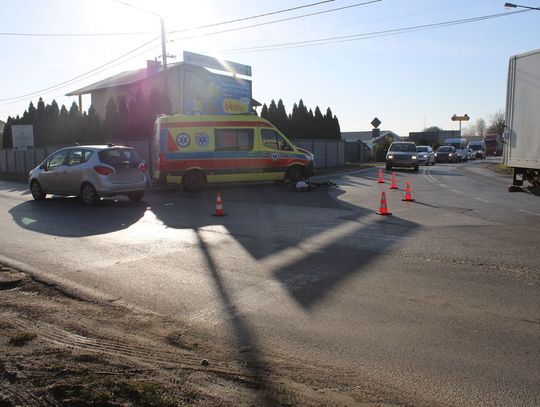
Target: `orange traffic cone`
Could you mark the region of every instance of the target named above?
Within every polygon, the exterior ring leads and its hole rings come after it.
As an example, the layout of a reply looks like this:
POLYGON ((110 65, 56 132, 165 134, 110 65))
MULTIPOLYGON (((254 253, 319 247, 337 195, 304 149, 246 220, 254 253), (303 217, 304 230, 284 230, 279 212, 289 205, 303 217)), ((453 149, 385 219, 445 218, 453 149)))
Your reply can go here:
POLYGON ((220 192, 217 192, 216 201, 216 207, 215 214, 213 214, 213 216, 220 217, 227 215, 224 212, 223 205, 220 192))
POLYGON ((378 212, 376 212, 378 215, 387 216, 392 214, 389 212, 388 211, 387 205, 386 196, 384 191, 382 191, 381 197, 380 208, 378 212))
POLYGON ((391 178, 392 183, 391 184, 390 189, 398 189, 397 182, 397 180, 395 176, 395 172, 393 172, 392 175, 392 180, 391 178))
POLYGON ((379 168, 378 179, 378 183, 384 183, 382 172, 382 168, 379 168))
POLYGON ((410 184, 409 182, 406 182, 406 186, 405 197, 401 200, 403 201, 407 201, 412 202, 415 200, 412 198, 410 184))

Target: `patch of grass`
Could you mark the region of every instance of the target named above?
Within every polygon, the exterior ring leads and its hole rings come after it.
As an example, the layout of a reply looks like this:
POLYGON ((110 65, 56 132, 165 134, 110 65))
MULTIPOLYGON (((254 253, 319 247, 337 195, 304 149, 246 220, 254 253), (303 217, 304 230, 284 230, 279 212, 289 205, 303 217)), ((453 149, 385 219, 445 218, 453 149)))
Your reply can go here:
POLYGON ((31 333, 27 332, 19 332, 15 334, 10 338, 9 343, 14 346, 23 346, 27 343, 33 340, 37 337, 36 334, 31 333))
POLYGON ((177 403, 163 395, 158 384, 131 380, 100 379, 94 380, 86 378, 84 383, 76 384, 59 384, 54 386, 51 390, 51 394, 64 405, 83 406, 103 406, 103 407, 123 405, 129 404, 144 407, 176 407, 177 403))
POLYGON ((494 171, 503 175, 506 175, 511 176, 512 174, 512 168, 508 167, 504 164, 503 163, 499 163, 488 167, 494 171))

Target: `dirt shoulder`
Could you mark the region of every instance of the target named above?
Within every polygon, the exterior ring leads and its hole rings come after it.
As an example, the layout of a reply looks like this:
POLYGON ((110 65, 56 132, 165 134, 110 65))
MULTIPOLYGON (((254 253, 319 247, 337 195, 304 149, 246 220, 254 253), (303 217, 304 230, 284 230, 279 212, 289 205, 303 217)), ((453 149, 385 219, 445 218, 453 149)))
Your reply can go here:
POLYGON ((394 392, 343 370, 265 354, 253 358, 252 349, 224 343, 212 335, 164 317, 116 304, 89 299, 80 299, 56 286, 36 281, 30 274, 0 264, 0 352, 3 356, 0 360, 0 406, 179 406, 251 406, 278 405, 289 406, 352 405, 369 406, 419 405, 418 403, 396 397, 394 392))

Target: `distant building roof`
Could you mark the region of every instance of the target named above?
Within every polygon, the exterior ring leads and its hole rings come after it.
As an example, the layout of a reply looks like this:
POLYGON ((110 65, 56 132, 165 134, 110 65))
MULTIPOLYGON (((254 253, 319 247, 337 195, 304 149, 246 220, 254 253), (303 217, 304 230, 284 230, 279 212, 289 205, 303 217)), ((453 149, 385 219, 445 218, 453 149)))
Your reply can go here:
POLYGON ((394 132, 387 130, 381 130, 378 137, 374 138, 372 131, 367 131, 345 132, 341 132, 341 137, 343 141, 350 142, 356 142, 360 141, 367 145, 369 148, 373 148, 373 144, 387 137, 390 137, 394 140, 401 140, 402 138, 394 132))
MULTIPOLYGON (((160 74, 164 69, 160 67, 155 69, 149 70, 148 68, 144 68, 122 72, 82 88, 78 89, 66 94, 66 96, 72 96, 88 94, 96 90, 122 86, 132 84, 153 76, 160 74)), ((183 63, 181 62, 168 65, 168 69, 174 68, 183 63)))
MULTIPOLYGON (((342 140, 349 141, 357 141, 370 142, 374 140, 372 133, 372 131, 358 131, 354 132, 341 132, 341 136, 342 140)), ((385 137, 390 136, 394 139, 401 139, 401 137, 395 133, 391 131, 385 130, 381 130, 380 135, 375 139, 377 140, 385 137)))
MULTIPOLYGON (((66 94, 66 96, 74 96, 87 94, 97 90, 128 85, 138 82, 147 78, 161 74, 163 70, 161 66, 153 69, 144 68, 123 72, 76 90, 66 94)), ((168 64, 168 69, 172 69, 178 67, 183 64, 183 62, 168 64)), ((258 107, 262 105, 260 102, 252 98, 252 107, 258 107)), ((198 69, 204 69, 203 67, 198 69)))

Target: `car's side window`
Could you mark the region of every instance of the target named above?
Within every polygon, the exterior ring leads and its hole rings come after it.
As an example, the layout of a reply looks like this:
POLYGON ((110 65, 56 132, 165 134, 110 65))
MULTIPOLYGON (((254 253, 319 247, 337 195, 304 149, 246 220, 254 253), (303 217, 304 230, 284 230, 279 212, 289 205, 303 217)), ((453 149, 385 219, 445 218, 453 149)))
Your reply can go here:
POLYGON ((253 149, 254 137, 253 129, 215 129, 215 135, 216 151, 250 151, 253 149))
POLYGON ((54 154, 49 160, 47 164, 47 168, 52 168, 57 167, 63 165, 65 165, 67 155, 70 150, 63 150, 54 154))
POLYGON ((82 154, 82 163, 87 162, 93 154, 93 151, 89 150, 81 150, 82 154))
POLYGON ((80 164, 84 162, 83 159, 83 151, 80 149, 72 149, 69 154, 67 161, 67 165, 71 166, 75 166, 80 164))

